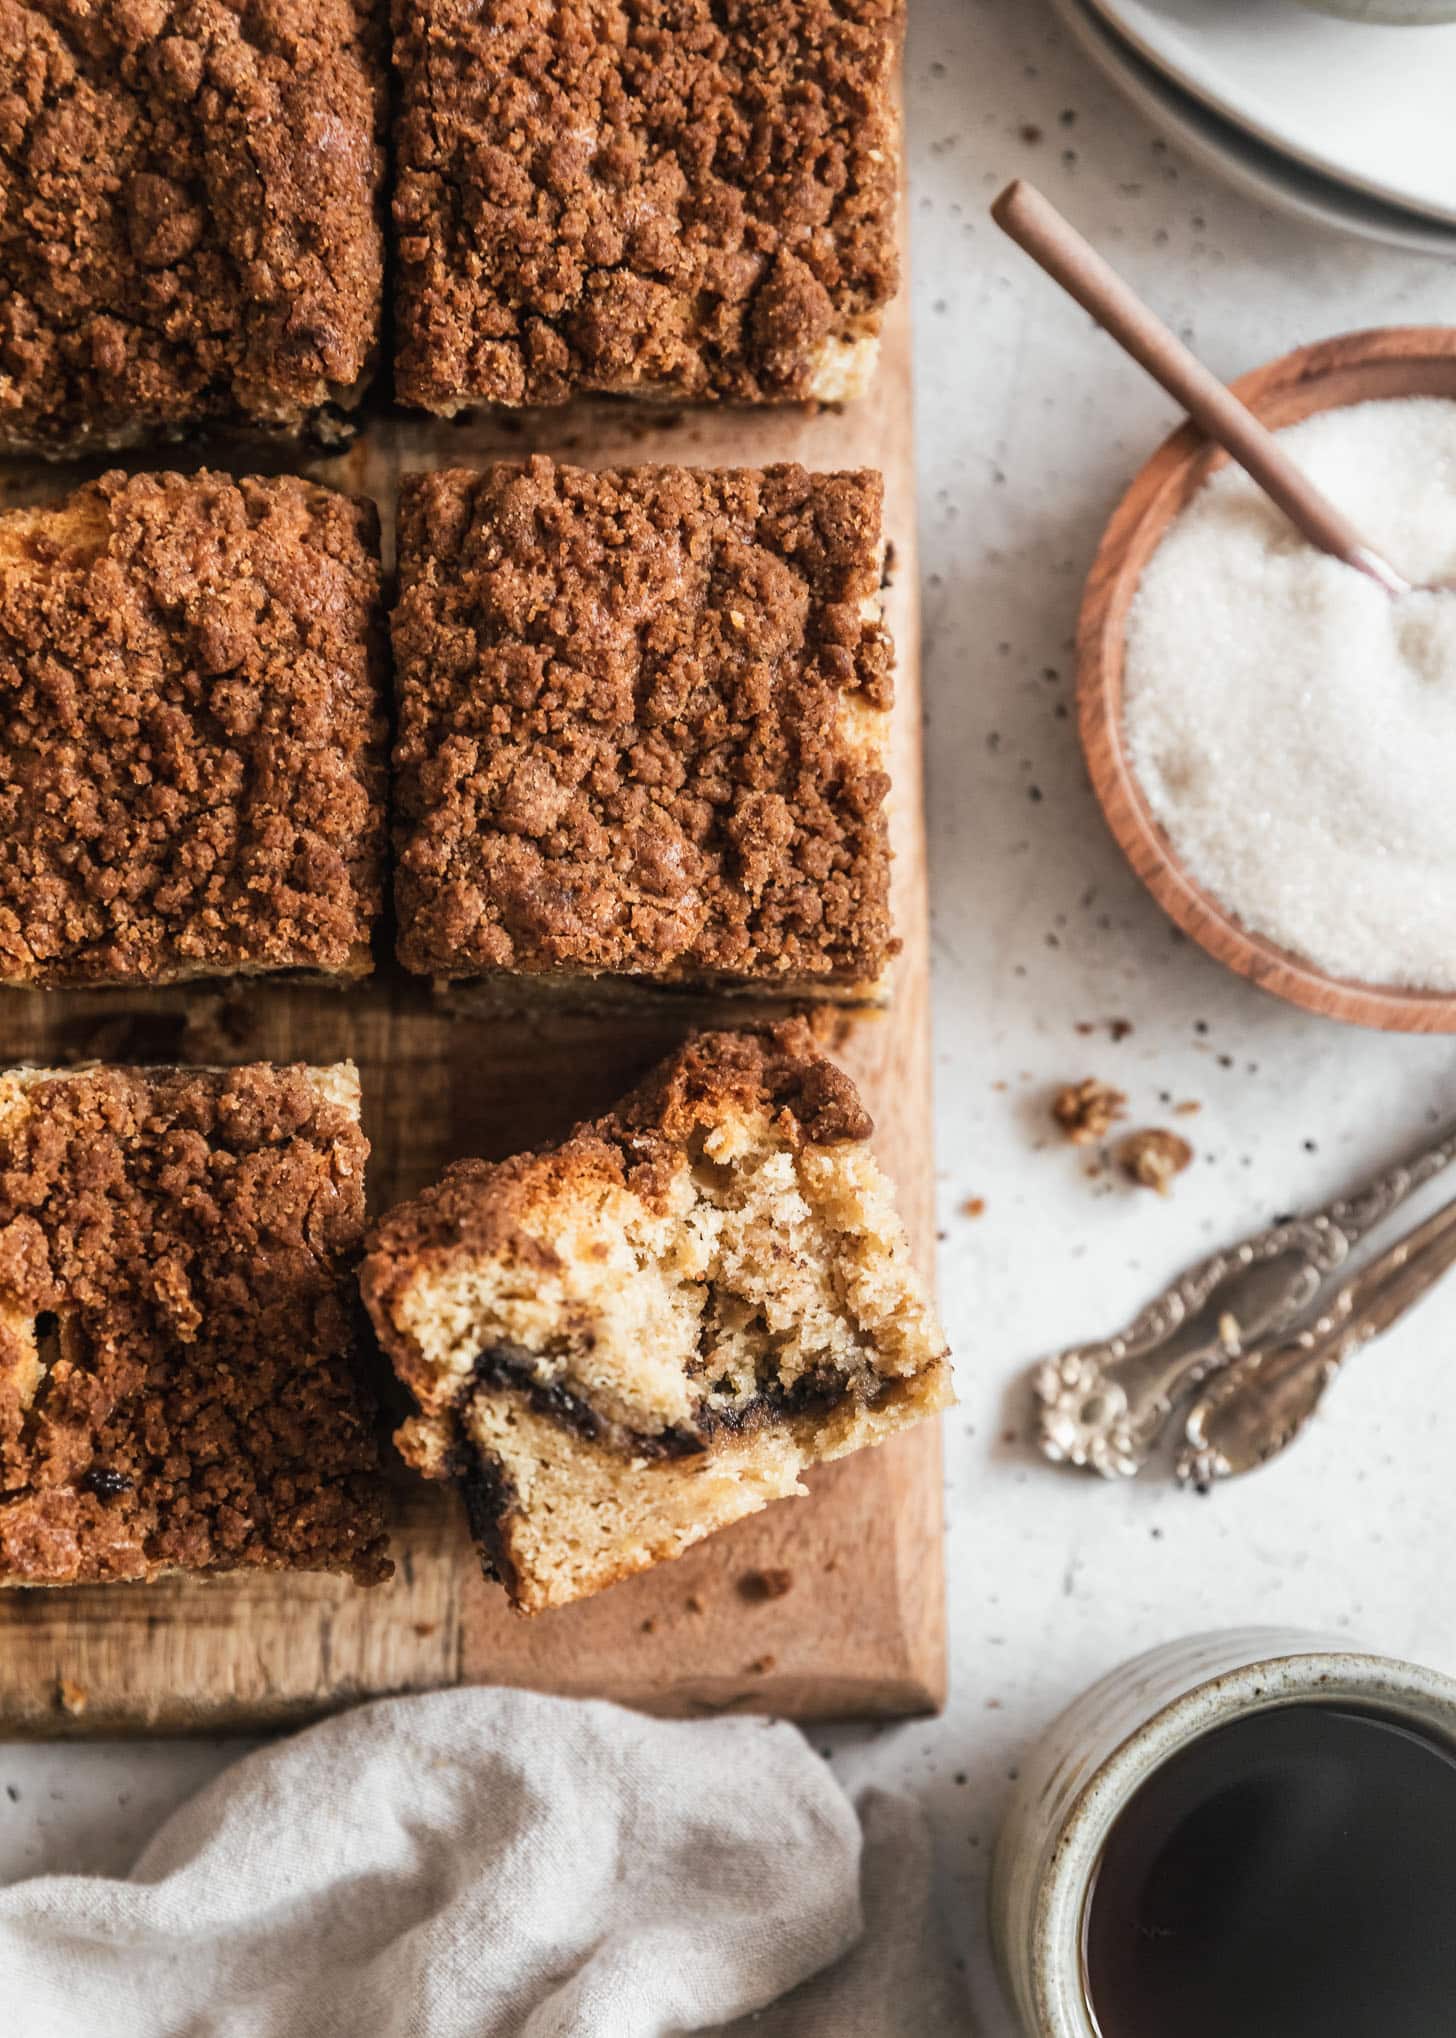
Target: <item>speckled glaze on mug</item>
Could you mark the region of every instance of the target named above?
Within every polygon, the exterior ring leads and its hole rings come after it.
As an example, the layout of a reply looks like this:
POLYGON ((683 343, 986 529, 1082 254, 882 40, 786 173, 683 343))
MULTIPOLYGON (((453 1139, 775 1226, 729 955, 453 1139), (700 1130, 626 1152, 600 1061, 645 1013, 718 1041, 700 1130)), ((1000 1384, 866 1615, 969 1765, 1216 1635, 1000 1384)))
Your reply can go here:
POLYGON ((1312 1701, 1343 1702, 1390 1713, 1456 1747, 1456 1682, 1422 1667, 1361 1652, 1346 1639, 1277 1628, 1247 1628, 1188 1637, 1131 1660, 1092 1687, 1058 1718, 1024 1763, 996 1842, 990 1885, 990 1928, 1002 1978, 1029 2038, 1099 2038, 1084 1989, 1082 1945, 1086 1902, 1108 1832, 1143 1780, 1180 1749, 1214 1728, 1268 1707, 1312 1701))

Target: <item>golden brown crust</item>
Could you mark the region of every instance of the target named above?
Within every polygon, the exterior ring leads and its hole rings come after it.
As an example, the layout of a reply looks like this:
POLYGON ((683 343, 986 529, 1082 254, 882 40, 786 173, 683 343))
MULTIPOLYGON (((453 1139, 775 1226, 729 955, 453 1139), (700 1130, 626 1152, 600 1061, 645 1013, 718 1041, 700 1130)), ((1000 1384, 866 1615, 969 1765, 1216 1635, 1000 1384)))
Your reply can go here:
POLYGON ((699 1133, 730 1113, 768 1112, 798 1142, 830 1143, 869 1139, 874 1127, 850 1079, 819 1051, 808 1021, 797 1018, 759 1029, 701 1033, 657 1067, 606 1115, 575 1128, 566 1140, 496 1163, 467 1158, 451 1164, 438 1182, 387 1214, 371 1231, 360 1273, 361 1290, 381 1340, 406 1379, 416 1355, 393 1330, 391 1299, 427 1259, 434 1264, 478 1254, 507 1254, 523 1267, 548 1271, 560 1262, 538 1235, 540 1212, 560 1197, 591 1183, 627 1189, 650 1206, 659 1204, 676 1165, 699 1133))
POLYGON ((105 448, 219 419, 293 427, 330 400, 351 400, 373 364, 382 289, 383 55, 376 7, 364 0, 0 0, 0 443, 58 453, 92 443, 105 448))
POLYGON ((883 748, 891 696, 891 644, 877 620, 882 485, 875 473, 813 475, 793 465, 739 473, 658 467, 591 473, 535 458, 526 465, 412 476, 401 491, 399 603, 393 621, 400 719, 396 753, 397 898, 401 960, 418 972, 456 980, 494 971, 620 973, 668 982, 723 977, 771 990, 784 983, 874 984, 892 951, 883 748))
POLYGON ((355 1377, 348 1273, 362 1237, 366 1149, 356 1105, 332 1073, 256 1066, 227 1071, 98 1069, 40 1080, 0 1077, 0 1583, 48 1585, 243 1568, 344 1570, 366 1584, 388 1575, 372 1405, 355 1377))
POLYGON ((743 1114, 763 1109, 776 1116, 784 1113, 794 1140, 824 1145, 869 1139, 874 1127, 849 1077, 821 1052, 809 1020, 795 1018, 757 1029, 700 1033, 662 1063, 616 1109, 613 1116, 633 1134, 648 1129, 677 1144, 685 1146, 702 1127, 713 1124, 727 1109, 743 1114))
POLYGON ((897 140, 891 81, 903 28, 901 0, 744 0, 727 10, 706 0, 644 0, 632 6, 564 0, 394 0, 395 60, 400 79, 395 212, 399 255, 397 388, 404 401, 446 413, 470 402, 557 404, 579 390, 637 388, 744 402, 814 397, 825 349, 874 331, 897 282, 894 224, 897 140))
POLYGON ((0 983, 162 982, 205 973, 295 968, 353 974, 368 966, 368 942, 383 888, 385 741, 377 519, 373 506, 291 477, 237 480, 205 472, 193 476, 108 474, 54 508, 0 517, 0 983))

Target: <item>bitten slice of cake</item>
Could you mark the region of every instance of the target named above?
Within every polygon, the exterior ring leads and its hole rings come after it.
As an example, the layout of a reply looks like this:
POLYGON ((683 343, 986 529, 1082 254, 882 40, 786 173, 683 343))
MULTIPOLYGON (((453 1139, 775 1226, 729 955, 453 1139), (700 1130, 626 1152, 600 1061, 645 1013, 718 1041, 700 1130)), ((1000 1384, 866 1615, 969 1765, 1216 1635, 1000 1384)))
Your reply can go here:
POLYGON ((799 1486, 803 1468, 877 1442, 949 1404, 947 1350, 868 1140, 872 1127, 849 1080, 818 1052, 803 1020, 762 1031, 705 1034, 692 1041, 607 1116, 578 1128, 559 1146, 497 1164, 465 1160, 378 1226, 360 1271, 364 1297, 381 1340, 420 1408, 397 1439, 407 1459, 430 1477, 458 1479, 485 1562, 525 1612, 563 1605, 663 1560, 799 1486))
POLYGON ((388 1575, 374 1404, 355 1371, 353 1272, 363 1233, 365 1160, 357 1073, 345 1064, 329 1067, 15 1069, 0 1075, 0 1585, 54 1586, 245 1569, 339 1571, 369 1585, 388 1575))
POLYGON ((393 620, 398 700, 393 813, 400 960, 417 973, 555 998, 693 986, 775 997, 878 999, 892 952, 886 810, 893 650, 880 618, 882 480, 875 472, 811 473, 799 466, 733 471, 654 467, 589 472, 536 457, 526 464, 420 474, 405 481, 400 506, 400 596, 393 620))
POLYGON ((883 309, 897 287, 896 214, 899 131, 894 80, 903 28, 903 0, 606 0, 393 0, 394 58, 400 93, 395 133, 396 389, 402 401, 448 416, 471 404, 554 405, 582 392, 759 403, 858 396, 871 377, 883 309))
POLYGON ((0 984, 50 986, 159 983, 192 977, 291 970, 350 978, 370 969, 370 931, 382 899, 387 732, 377 515, 373 505, 290 476, 236 479, 209 472, 104 476, 54 505, 0 515, 0 984))

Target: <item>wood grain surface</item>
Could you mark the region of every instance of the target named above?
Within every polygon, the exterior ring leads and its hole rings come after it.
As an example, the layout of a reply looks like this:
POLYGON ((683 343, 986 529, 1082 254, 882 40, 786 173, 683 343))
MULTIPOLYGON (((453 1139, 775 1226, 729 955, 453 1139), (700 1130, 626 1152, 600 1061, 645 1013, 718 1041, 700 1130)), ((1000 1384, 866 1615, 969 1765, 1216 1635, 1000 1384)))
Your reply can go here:
MULTIPOLYGON (((1135 478, 1107 527, 1088 580, 1078 630, 1078 697, 1081 740, 1093 787, 1110 827, 1131 866, 1173 921, 1211 956, 1276 996, 1316 1013, 1377 1029, 1432 1033, 1456 1032, 1456 995, 1366 984, 1330 977, 1281 945, 1247 929, 1189 875, 1149 808, 1126 752, 1123 722, 1123 675, 1127 618, 1143 571, 1169 525, 1225 458, 1195 426, 1188 425, 1170 437, 1135 478)), ((1318 412, 1362 401, 1418 395, 1456 397, 1456 328, 1378 328, 1309 345, 1249 373, 1231 387, 1270 428, 1281 429, 1318 412)))
MULTIPOLYGON (((944 1693, 940 1425, 928 1424, 880 1449, 810 1474, 810 1498, 780 1503, 669 1564, 577 1606, 525 1620, 482 1578, 454 1495, 393 1468, 394 1581, 370 1592, 330 1578, 255 1575, 139 1586, 0 1592, 0 1733, 251 1728, 297 1720, 369 1695, 487 1680, 613 1698, 670 1713, 740 1709, 808 1716, 904 1713, 935 1708, 944 1693), (778 1598, 755 1592, 765 1570, 787 1572, 791 1588, 778 1598)), ((337 991, 299 985, 8 995, 4 1009, 3 1059, 356 1060, 363 1080, 372 1210, 414 1191, 458 1154, 499 1156, 563 1132, 577 1116, 603 1108, 711 1009, 692 1005, 554 1019, 466 1017, 437 1009, 424 986, 385 966, 363 986, 337 991)), ((910 349, 905 295, 891 314, 875 393, 840 414, 652 412, 619 404, 580 407, 528 425, 433 426, 383 418, 348 452, 309 471, 380 500, 390 558, 393 495, 400 472, 539 448, 592 466, 642 460, 742 466, 792 458, 820 468, 876 466, 885 472, 891 556, 886 614, 899 650, 893 765, 896 917, 903 943, 889 1012, 845 1020, 838 1055, 861 1084, 922 1265, 931 1270, 933 1213, 910 349)), ((82 472, 12 468, 0 481, 10 502, 61 492, 82 472)), ((241 473, 260 461, 208 457, 241 473)))

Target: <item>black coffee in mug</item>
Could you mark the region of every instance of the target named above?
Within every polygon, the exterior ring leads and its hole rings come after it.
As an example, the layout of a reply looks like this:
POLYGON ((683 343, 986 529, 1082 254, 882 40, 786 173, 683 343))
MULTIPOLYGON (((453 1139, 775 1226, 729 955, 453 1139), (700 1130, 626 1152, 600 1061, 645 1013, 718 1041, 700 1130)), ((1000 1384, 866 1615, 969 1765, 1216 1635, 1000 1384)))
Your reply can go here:
POLYGON ((1101 2038, 1451 2038, 1456 2032, 1456 1751, 1392 1716, 1339 1704, 1302 1703, 1263 1710, 1216 1729, 1175 1754, 1143 1783, 1116 1820, 1103 1850, 1084 1913, 1084 1988, 1101 2038))

